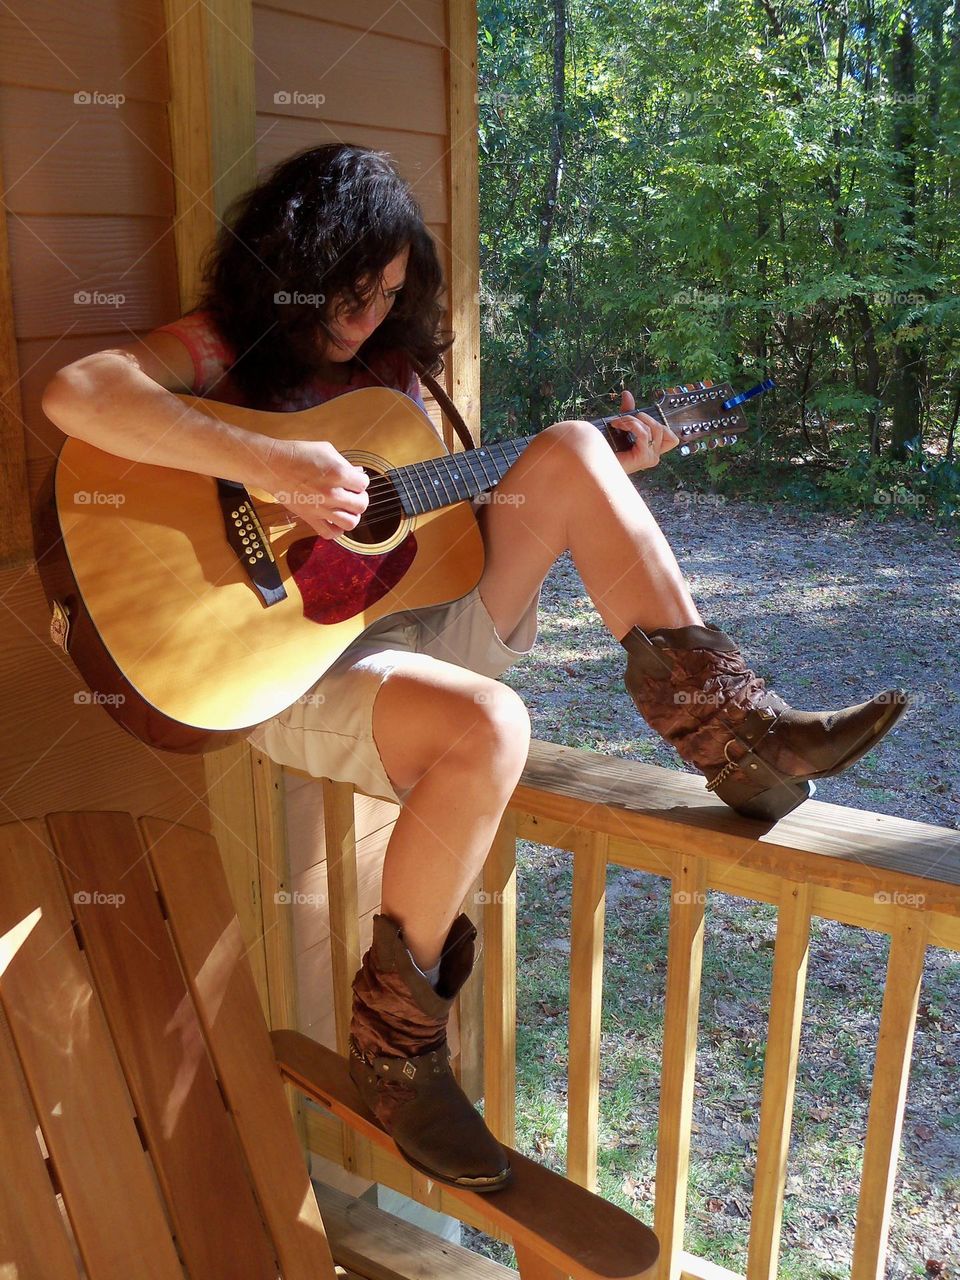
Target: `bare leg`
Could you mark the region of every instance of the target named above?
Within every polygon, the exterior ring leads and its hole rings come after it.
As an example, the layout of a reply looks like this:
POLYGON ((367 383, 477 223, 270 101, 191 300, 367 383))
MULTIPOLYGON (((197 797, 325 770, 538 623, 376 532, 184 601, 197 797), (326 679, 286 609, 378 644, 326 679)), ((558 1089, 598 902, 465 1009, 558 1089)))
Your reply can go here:
POLYGON ((451 924, 468 889, 482 867, 501 818, 523 768, 529 743, 529 718, 521 700, 505 686, 457 666, 420 655, 414 655, 386 679, 375 699, 373 723, 374 737, 388 776, 397 788, 410 788, 387 847, 382 884, 382 911, 402 926, 406 943, 421 970, 435 966, 451 924))
POLYGON ((661 627, 681 627, 702 622, 671 548, 650 511, 599 432, 587 423, 563 422, 544 430, 511 468, 480 513, 487 558, 479 592, 501 635, 512 632, 554 560, 569 548, 583 582, 609 631, 619 640, 635 625, 648 632, 661 627))

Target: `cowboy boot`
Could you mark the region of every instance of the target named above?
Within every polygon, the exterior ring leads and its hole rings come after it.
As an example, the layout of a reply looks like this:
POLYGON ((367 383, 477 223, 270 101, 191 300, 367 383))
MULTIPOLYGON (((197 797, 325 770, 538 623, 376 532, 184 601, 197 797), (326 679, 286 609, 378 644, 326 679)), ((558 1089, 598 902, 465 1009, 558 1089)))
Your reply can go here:
POLYGON ((446 1025, 453 1000, 473 968, 476 929, 464 914, 456 918, 445 940, 436 990, 415 965, 404 943, 401 930, 389 917, 379 914, 374 917, 373 941, 353 982, 354 999, 350 1038, 350 1074, 363 1100, 411 1165, 436 1181, 485 1193, 506 1186, 511 1174, 508 1158, 458 1084, 449 1065, 446 1025))
POLYGON ((812 779, 837 775, 871 749, 893 726, 908 704, 907 694, 899 690, 886 691, 863 703, 833 712, 810 713, 794 710, 747 667, 735 642, 716 627, 700 625, 646 632, 635 626, 621 641, 628 653, 625 686, 647 722, 707 778, 707 787, 741 815, 775 822, 813 794, 812 779))

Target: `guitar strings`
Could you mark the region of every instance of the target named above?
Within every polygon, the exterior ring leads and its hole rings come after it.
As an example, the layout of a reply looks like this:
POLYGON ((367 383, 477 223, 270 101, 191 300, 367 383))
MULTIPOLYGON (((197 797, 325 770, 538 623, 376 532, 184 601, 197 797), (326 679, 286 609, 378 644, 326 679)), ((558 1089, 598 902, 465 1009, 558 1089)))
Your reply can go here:
MULTIPOLYGON (((373 476, 367 492, 375 486, 381 489, 388 485, 390 491, 381 496, 373 495, 360 519, 378 513, 387 514, 389 508, 397 509, 403 514, 402 501, 393 478, 403 472, 410 472, 413 480, 412 468, 428 463, 440 463, 456 461, 456 465, 463 466, 472 473, 468 479, 488 481, 481 463, 469 456, 475 451, 464 450, 459 453, 442 455, 438 458, 425 460, 421 463, 407 464, 373 476)), ((666 418, 677 416, 690 406, 686 405, 671 410, 658 406, 642 406, 595 420, 608 427, 618 418, 659 412, 666 418)), ((289 508, 280 502, 261 503, 257 509, 260 514, 272 508, 289 512, 289 508)), ((486 447, 490 450, 510 448, 511 442, 495 443, 486 447)), ((420 482, 429 494, 433 491, 427 487, 427 478, 421 478, 420 482)), ((410 495, 415 501, 418 496, 415 489, 409 488, 410 495)), ((466 498, 452 498, 451 503, 470 500, 466 498)), ((460 480, 461 476, 451 476, 453 485, 460 480)), ((303 518, 290 513, 295 521, 303 518)), ((403 477, 405 488, 408 477, 403 477)), ((532 440, 535 436, 522 439, 532 440)))

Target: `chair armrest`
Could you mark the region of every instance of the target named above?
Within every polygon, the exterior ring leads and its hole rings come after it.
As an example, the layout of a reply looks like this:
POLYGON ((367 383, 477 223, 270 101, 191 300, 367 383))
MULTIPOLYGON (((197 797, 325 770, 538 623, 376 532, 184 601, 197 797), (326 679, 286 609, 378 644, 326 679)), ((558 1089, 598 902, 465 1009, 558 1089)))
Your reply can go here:
MULTIPOLYGON (((508 1148, 513 1177, 505 1189, 482 1195, 443 1184, 444 1191, 497 1225, 513 1239, 524 1275, 523 1256, 535 1255, 560 1275, 570 1275, 579 1280, 639 1280, 650 1275, 659 1255, 659 1243, 652 1230, 622 1209, 508 1148)), ((351 1079, 346 1060, 298 1031, 274 1030, 271 1034, 277 1064, 283 1077, 363 1136, 399 1157, 395 1144, 362 1104, 351 1079)))

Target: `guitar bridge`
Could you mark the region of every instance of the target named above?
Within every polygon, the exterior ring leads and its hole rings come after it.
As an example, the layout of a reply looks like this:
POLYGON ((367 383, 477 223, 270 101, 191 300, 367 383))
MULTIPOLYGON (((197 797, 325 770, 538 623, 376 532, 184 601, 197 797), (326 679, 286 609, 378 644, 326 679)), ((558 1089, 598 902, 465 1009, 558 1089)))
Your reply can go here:
POLYGON ((247 490, 238 482, 217 478, 218 495, 227 539, 244 568, 248 578, 268 607, 286 598, 287 594, 272 550, 247 490))

